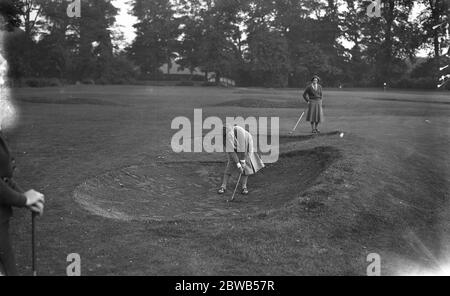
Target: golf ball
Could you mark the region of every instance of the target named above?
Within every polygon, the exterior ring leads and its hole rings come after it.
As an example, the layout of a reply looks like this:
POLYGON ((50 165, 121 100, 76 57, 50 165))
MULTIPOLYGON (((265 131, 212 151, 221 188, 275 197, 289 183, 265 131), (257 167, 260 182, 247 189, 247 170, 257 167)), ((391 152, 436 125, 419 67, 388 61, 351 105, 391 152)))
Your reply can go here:
POLYGON ((340 133, 340 137, 343 138, 344 137, 344 133, 340 133))

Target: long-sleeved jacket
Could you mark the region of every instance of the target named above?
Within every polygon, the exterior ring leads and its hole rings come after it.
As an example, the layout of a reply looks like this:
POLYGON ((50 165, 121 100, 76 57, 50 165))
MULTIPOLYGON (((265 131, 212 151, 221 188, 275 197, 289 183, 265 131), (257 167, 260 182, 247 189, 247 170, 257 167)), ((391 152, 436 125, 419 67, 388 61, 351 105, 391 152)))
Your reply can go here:
POLYGON ((313 100, 317 100, 322 99, 322 86, 318 84, 317 85, 317 89, 315 90, 312 85, 313 84, 311 84, 307 86, 303 94, 303 97, 305 101, 313 100))
POLYGON ((26 198, 17 185, 13 182, 12 178, 13 174, 13 162, 7 145, 3 138, 1 131, 0 133, 0 224, 6 221, 12 216, 12 207, 24 207, 26 204, 26 198))
POLYGON ((239 126, 227 127, 226 142, 226 146, 225 144, 226 151, 236 164, 241 160, 245 160, 247 153, 254 153, 253 139, 250 133, 243 128, 239 126))
POLYGON ((252 135, 243 128, 239 126, 234 126, 232 127, 227 127, 226 139, 226 143, 225 147, 227 154, 228 161, 227 168, 229 167, 231 160, 235 163, 239 163, 241 161, 245 161, 246 165, 244 171, 244 175, 250 175, 254 174, 264 167, 264 163, 256 152, 255 152, 253 139, 252 135))

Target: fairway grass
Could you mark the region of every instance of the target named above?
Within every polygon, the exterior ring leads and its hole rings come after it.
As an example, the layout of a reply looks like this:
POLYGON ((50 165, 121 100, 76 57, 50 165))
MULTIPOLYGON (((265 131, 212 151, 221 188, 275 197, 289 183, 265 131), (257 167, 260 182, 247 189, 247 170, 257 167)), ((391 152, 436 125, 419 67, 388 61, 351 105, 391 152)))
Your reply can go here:
MULTIPOLYGON (((450 263, 449 237, 450 107, 448 93, 439 92, 336 90, 324 91, 324 109, 326 121, 320 128, 325 135, 312 137, 307 123, 302 122, 292 137, 286 136, 305 107, 298 90, 224 88, 125 86, 72 86, 62 88, 14 89, 14 102, 19 112, 18 125, 5 131, 18 166, 16 177, 22 187, 42 190, 46 196, 46 214, 37 221, 39 274, 44 275, 65 275, 67 254, 80 253, 83 275, 366 275, 368 253, 377 253, 382 257, 382 275, 406 274, 437 269, 439 264, 450 263), (171 137, 176 131, 170 129, 172 119, 178 116, 193 118, 193 108, 202 108, 204 117, 217 116, 223 119, 227 116, 280 116, 280 160, 249 180, 250 195, 231 205, 226 204, 221 196, 215 195, 225 164, 225 156, 219 153, 173 153, 170 146, 171 137)), ((25 211, 17 210, 11 224, 20 273, 30 275, 30 219, 25 211)))

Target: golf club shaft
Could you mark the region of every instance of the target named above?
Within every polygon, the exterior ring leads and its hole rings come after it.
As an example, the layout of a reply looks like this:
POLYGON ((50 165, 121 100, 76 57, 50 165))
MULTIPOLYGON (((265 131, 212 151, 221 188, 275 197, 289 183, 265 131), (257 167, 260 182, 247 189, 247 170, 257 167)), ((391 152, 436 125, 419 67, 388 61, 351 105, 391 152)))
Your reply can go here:
POLYGON ((296 129, 304 114, 304 113, 303 111, 300 117, 292 130, 291 133, 293 133, 296 129))
POLYGON ((302 113, 300 117, 296 123, 294 127, 291 132, 292 134, 296 129, 297 127, 305 113, 308 107, 308 105, 302 113))
POLYGON ((36 239, 35 222, 36 213, 32 212, 32 268, 33 276, 37 276, 36 263, 36 251, 35 253, 36 248, 35 243, 36 239))
POLYGON ((239 184, 242 174, 241 172, 239 175, 239 177, 235 187, 231 200, 234 200, 235 194, 239 184))

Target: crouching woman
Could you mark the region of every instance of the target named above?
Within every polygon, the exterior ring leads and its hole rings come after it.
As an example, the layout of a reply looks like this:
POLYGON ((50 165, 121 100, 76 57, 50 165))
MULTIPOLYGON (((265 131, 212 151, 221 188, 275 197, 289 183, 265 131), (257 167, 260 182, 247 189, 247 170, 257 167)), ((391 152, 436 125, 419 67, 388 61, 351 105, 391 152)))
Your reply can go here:
POLYGON ((218 191, 219 194, 224 194, 227 188, 227 184, 233 170, 237 170, 241 174, 242 184, 242 189, 241 193, 248 196, 249 192, 247 187, 248 177, 249 176, 254 174, 264 167, 264 164, 257 152, 255 152, 253 139, 252 135, 243 128, 235 125, 236 126, 223 126, 223 143, 227 157, 227 163, 223 178, 222 184, 218 191))

